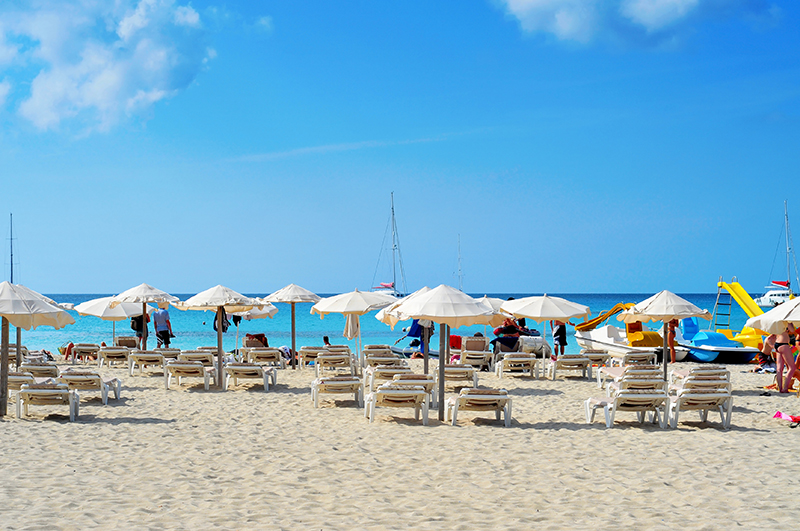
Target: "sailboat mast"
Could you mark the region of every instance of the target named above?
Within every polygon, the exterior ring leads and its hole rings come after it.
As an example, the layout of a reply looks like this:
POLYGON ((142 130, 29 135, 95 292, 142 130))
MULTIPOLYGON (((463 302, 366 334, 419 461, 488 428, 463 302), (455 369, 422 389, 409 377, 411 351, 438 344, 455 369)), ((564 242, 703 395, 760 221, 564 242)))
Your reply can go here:
POLYGON ((461 261, 460 238, 460 234, 458 234, 458 268, 459 290, 463 292, 463 274, 461 265, 461 261))
POLYGON ((392 268, 393 272, 392 283, 392 288, 396 296, 398 292, 396 281, 396 270, 397 238, 397 233, 395 215, 393 197, 393 192, 391 192, 391 208, 392 230, 392 268))
POLYGON ((789 284, 788 286, 790 293, 793 293, 791 285, 791 258, 792 254, 791 241, 789 230, 789 226, 788 209, 787 200, 784 201, 785 219, 785 227, 786 249, 786 253, 787 281, 789 284))

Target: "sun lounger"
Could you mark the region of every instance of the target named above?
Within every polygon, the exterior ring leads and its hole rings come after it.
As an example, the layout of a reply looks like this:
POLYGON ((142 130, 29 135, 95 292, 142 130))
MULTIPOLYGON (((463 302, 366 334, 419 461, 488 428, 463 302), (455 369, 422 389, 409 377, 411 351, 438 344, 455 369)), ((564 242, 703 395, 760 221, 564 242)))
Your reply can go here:
POLYGON ((109 391, 113 391, 115 399, 119 400, 121 391, 121 380, 117 378, 104 378, 99 374, 91 372, 77 371, 64 371, 57 379, 58 383, 66 384, 70 390, 91 391, 100 391, 102 404, 107 405, 109 391))
POLYGON ((58 376, 59 370, 56 364, 45 362, 27 362, 21 364, 19 367, 19 372, 27 372, 32 374, 36 378, 53 378, 58 376))
POLYGON ((667 393, 662 389, 623 389, 609 397, 596 397, 588 398, 585 402, 586 423, 591 423, 594 419, 595 413, 598 408, 602 408, 605 414, 606 426, 612 428, 617 411, 627 411, 636 412, 639 422, 643 423, 647 412, 653 414, 653 422, 657 421, 663 429, 666 424, 666 416, 665 405, 668 399, 667 393))
POLYGON ((733 400, 729 384, 721 383, 719 388, 681 388, 677 390, 676 395, 669 398, 669 418, 671 427, 676 429, 681 411, 694 410, 699 411, 701 422, 707 422, 708 411, 715 410, 719 412, 723 429, 729 429, 731 420, 732 404, 733 400))
POLYGON ((670 385, 679 385, 682 380, 692 377, 707 377, 722 378, 729 381, 730 379, 730 372, 726 367, 714 365, 706 365, 683 369, 677 369, 670 371, 669 376, 670 385))
POLYGON ((102 367, 105 362, 110 368, 112 363, 123 363, 127 365, 130 349, 126 347, 101 347, 98 352, 98 367, 102 367))
POLYGON ((190 377, 203 378, 205 390, 209 390, 209 383, 212 379, 216 384, 216 371, 214 367, 208 366, 204 366, 201 361, 179 361, 168 362, 165 366, 165 388, 170 389, 171 380, 173 376, 177 378, 178 385, 181 385, 182 378, 190 377))
POLYGON ((638 350, 624 353, 618 352, 609 352, 609 358, 611 365, 624 366, 635 364, 655 364, 657 359, 657 353, 653 350, 638 350))
POLYGON ((322 352, 318 354, 315 364, 316 377, 319 377, 322 373, 323 369, 347 369, 351 375, 355 375, 355 363, 350 353, 345 352, 322 352))
POLYGON ((587 357, 577 354, 561 354, 556 359, 548 358, 545 363, 546 371, 554 381, 559 371, 580 371, 583 377, 591 378, 591 360, 587 357))
POLYGON ((663 369, 654 365, 630 365, 623 367, 614 367, 608 366, 598 368, 597 375, 597 387, 602 389, 607 379, 615 381, 628 375, 632 375, 636 374, 644 376, 660 376, 663 380, 663 369))
POLYGON ((354 376, 335 376, 331 377, 319 377, 312 382, 311 389, 312 398, 315 408, 319 407, 320 394, 352 394, 359 407, 364 407, 364 388, 362 380, 354 376))
POLYGON ((392 383, 399 385, 422 386, 430 396, 430 402, 431 407, 436 407, 438 403, 436 383, 434 376, 432 375, 408 373, 402 373, 393 375, 392 383))
MULTIPOLYGON (((445 378, 445 386, 449 382, 455 382, 464 381, 473 387, 478 387, 478 371, 473 366, 458 364, 446 364, 444 368, 445 378)), ((439 373, 438 367, 434 371, 434 376, 438 389, 439 373)))
POLYGON ((530 378, 534 378, 535 375, 538 376, 537 365, 537 360, 536 355, 522 352, 508 352, 503 355, 503 357, 498 359, 495 363, 495 373, 498 378, 503 378, 503 372, 516 372, 522 374, 527 371, 530 378))
POLYGON ((478 368, 486 367, 492 370, 493 358, 493 353, 489 347, 489 338, 472 336, 462 338, 460 354, 460 363, 466 365, 471 365, 478 368))
POLYGON ((17 418, 28 415, 28 405, 43 406, 66 405, 69 407, 69 417, 70 421, 74 421, 78 417, 79 411, 79 397, 77 392, 69 389, 66 384, 25 384, 21 388, 17 396, 16 411, 17 418))
POLYGON ((388 365, 382 365, 378 366, 365 368, 363 375, 364 386, 365 392, 370 392, 374 390, 375 382, 378 381, 392 380, 396 374, 408 374, 412 373, 412 369, 408 366, 388 365))
POLYGON ((371 351, 366 353, 364 360, 364 367, 372 367, 382 365, 394 365, 403 366, 407 365, 406 359, 399 356, 389 350, 388 352, 384 351, 371 351))
POLYGON ((302 368, 314 361, 320 352, 328 351, 326 347, 304 346, 299 349, 298 355, 299 359, 299 366, 302 368))
POLYGON ((82 358, 83 363, 87 361, 89 357, 98 358, 98 352, 101 347, 97 344, 83 343, 73 344, 72 353, 72 358, 71 362, 74 364, 78 358, 82 358))
POLYGON ((162 353, 154 351, 134 350, 130 352, 128 359, 129 375, 133 376, 135 368, 138 364, 140 370, 140 374, 143 374, 143 370, 145 366, 156 366, 160 367, 163 374, 164 362, 164 357, 162 353))
POLYGON ((286 363, 281 350, 274 347, 265 347, 248 347, 242 349, 243 357, 246 360, 251 363, 268 364, 277 366, 282 369, 286 369, 286 363))
POLYGON ((238 384, 238 379, 256 379, 263 380, 264 390, 269 391, 270 380, 272 385, 276 385, 276 369, 273 367, 267 367, 259 364, 251 363, 229 363, 224 366, 225 373, 223 383, 223 390, 227 390, 229 382, 232 378, 234 386, 238 384))
POLYGON ((502 412, 505 427, 510 427, 511 423, 511 398, 506 390, 466 388, 461 390, 458 397, 452 397, 447 400, 447 419, 450 420, 452 425, 456 425, 459 411, 494 411, 497 420, 500 420, 502 412))
POLYGON ((153 351, 161 354, 165 360, 171 359, 176 360, 181 352, 181 349, 177 348, 157 348, 153 350, 153 351))
POLYGON ((393 381, 380 386, 374 391, 368 394, 366 399, 365 415, 371 424, 374 420, 376 407, 397 407, 414 408, 415 412, 415 420, 419 420, 421 411, 423 424, 428 426, 429 395, 422 386, 416 386, 396 385, 393 381))
POLYGON ((598 367, 607 365, 609 362, 610 356, 607 351, 598 349, 591 349, 585 348, 580 351, 581 355, 590 359, 593 366, 597 366, 598 367))
POLYGON ((216 354, 206 350, 184 350, 178 356, 178 361, 188 362, 195 361, 199 361, 206 367, 215 367, 215 358, 216 354))
POLYGON ((138 338, 133 336, 117 336, 114 340, 114 346, 123 347, 134 349, 139 347, 138 338))

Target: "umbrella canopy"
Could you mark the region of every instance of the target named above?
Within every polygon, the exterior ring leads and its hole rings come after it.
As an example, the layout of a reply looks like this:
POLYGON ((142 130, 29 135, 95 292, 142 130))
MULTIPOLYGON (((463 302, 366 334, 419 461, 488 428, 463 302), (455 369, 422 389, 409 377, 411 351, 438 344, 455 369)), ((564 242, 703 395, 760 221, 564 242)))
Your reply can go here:
POLYGON ((161 303, 159 302, 176 303, 179 299, 163 291, 144 283, 125 291, 113 297, 111 304, 112 308, 121 303, 161 303))
POLYGON ((495 314, 491 322, 487 323, 493 327, 495 327, 502 325, 508 315, 501 308, 502 304, 506 302, 502 299, 485 295, 478 300, 490 306, 494 310, 495 314))
POLYGON ((275 292, 264 298, 265 301, 273 303, 277 302, 282 303, 300 303, 311 302, 315 303, 321 300, 319 296, 306 289, 294 284, 290 284, 285 287, 275 292))
POLYGON ((667 380, 668 355, 668 322, 690 317, 699 317, 707 320, 711 320, 711 314, 706 310, 700 308, 688 301, 667 290, 663 290, 647 299, 636 304, 618 315, 617 319, 626 323, 657 321, 663 321, 663 357, 664 379, 667 380))
POLYGON ((346 322, 344 331, 343 336, 349 340, 352 340, 359 336, 360 336, 360 319, 359 315, 351 313, 346 315, 346 322))
POLYGON ((16 285, 5 281, 0 284, 0 315, 8 320, 13 326, 27 330, 34 329, 39 326, 51 326, 58 329, 75 322, 74 318, 65 310, 56 305, 54 301, 22 285, 16 285))
POLYGON ((295 304, 300 303, 311 302, 316 303, 322 299, 312 292, 294 284, 290 284, 285 287, 275 292, 264 298, 265 301, 273 303, 287 303, 291 304, 291 347, 292 353, 291 358, 292 364, 292 368, 296 369, 296 327, 295 304))
POLYGON ((400 315, 406 315, 410 318, 417 319, 426 319, 455 328, 477 324, 488 324, 493 318, 495 313, 491 306, 472 297, 455 288, 443 284, 420 295, 404 300, 395 310, 400 315))
MULTIPOLYGON (((113 308, 110 306, 114 297, 110 296, 108 297, 103 297, 83 302, 74 307, 74 310, 81 315, 86 316, 94 316, 107 321, 119 321, 127 319, 131 317, 142 315, 142 305, 138 303, 119 303, 113 308)), ((147 312, 151 313, 156 310, 151 306, 147 306, 147 312)))
POLYGON ((591 314, 588 307, 565 299, 545 294, 541 296, 532 296, 503 302, 500 309, 516 317, 529 318, 539 323, 551 320, 568 321, 574 318, 584 318, 591 314))
POLYGON ((259 298, 255 298, 259 303, 264 305, 261 307, 254 307, 250 310, 245 311, 231 312, 231 315, 242 317, 245 320, 250 320, 266 318, 272 318, 278 312, 278 308, 272 304, 259 298))
POLYGON ((215 310, 222 306, 228 313, 239 312, 245 312, 251 310, 255 307, 260 309, 264 307, 264 303, 257 299, 245 296, 220 284, 197 294, 183 302, 172 303, 177 308, 183 310, 215 310))
POLYGON ((770 334, 779 334, 785 331, 788 324, 791 323, 796 326, 800 326, 800 296, 785 302, 760 315, 749 318, 745 324, 746 327, 750 327, 770 334))
POLYGON ((668 322, 675 319, 681 319, 689 317, 699 317, 707 320, 711 320, 711 314, 706 310, 700 308, 688 301, 667 290, 664 290, 637 304, 618 315, 617 319, 626 323, 638 322, 661 321, 668 322))
MULTIPOLYGON (((0 315, 2 319, 0 345, 0 417, 6 416, 8 401, 8 369, 9 322, 19 329, 23 328, 27 330, 41 326, 51 326, 58 329, 75 322, 74 318, 65 310, 55 305, 54 301, 22 285, 15 285, 5 281, 0 284, 0 315)), ((18 364, 21 357, 17 356, 18 364)))
POLYGON ((322 299, 311 307, 311 314, 317 313, 323 318, 326 314, 333 313, 340 313, 344 315, 362 315, 374 310, 379 310, 397 302, 397 298, 390 294, 385 292, 363 292, 356 289, 354 291, 322 299))

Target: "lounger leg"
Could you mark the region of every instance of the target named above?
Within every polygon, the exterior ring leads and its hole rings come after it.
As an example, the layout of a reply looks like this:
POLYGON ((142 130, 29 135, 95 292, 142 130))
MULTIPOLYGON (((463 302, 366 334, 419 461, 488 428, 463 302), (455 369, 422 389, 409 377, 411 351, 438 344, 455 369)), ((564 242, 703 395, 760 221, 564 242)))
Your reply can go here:
POLYGON ((132 378, 133 375, 135 363, 130 358, 128 362, 129 376, 131 376, 132 378))
MULTIPOLYGON (((473 387, 476 388, 478 387, 478 377, 477 373, 473 373, 473 387)), ((443 400, 443 397, 442 398, 443 400)))
POLYGON ((117 379, 112 383, 116 400, 119 400, 121 395, 121 380, 117 379))
POLYGON ((611 428, 613 425, 615 413, 615 408, 609 405, 604 405, 604 411, 606 422, 607 428, 611 428))
POLYGON ((108 399, 108 385, 106 384, 101 384, 101 393, 102 401, 103 405, 107 405, 108 399))
POLYGON ((357 391, 356 395, 358 406, 363 408, 364 406, 363 388, 359 388, 358 393, 357 391))
POLYGON ((587 423, 591 424, 594 418, 596 409, 591 406, 590 401, 591 403, 591 397, 584 402, 585 414, 587 423))
POLYGON ((271 382, 273 386, 276 386, 277 384, 277 371, 275 370, 271 370, 273 371, 270 371, 271 382))
POLYGON ((172 376, 170 372, 169 371, 165 369, 164 378, 165 385, 165 389, 169 390, 170 388, 171 376, 172 376))
POLYGON ((74 421, 77 416, 76 398, 76 394, 72 391, 69 395, 69 402, 70 422, 74 421))
POLYGON ((502 378, 503 368, 503 361, 498 361, 495 365, 495 371, 496 375, 498 378, 502 378))
POLYGON ((438 405, 438 400, 437 391, 438 385, 434 385, 434 386, 431 393, 431 406, 433 407, 437 407, 438 405))
POLYGON ((454 404, 452 405, 451 418, 451 424, 452 426, 456 426, 457 422, 458 406, 458 400, 456 399, 454 404))
POLYGON ((429 411, 429 406, 427 397, 426 397, 422 404, 423 416, 423 425, 426 426, 428 425, 429 411))
POLYGON ((733 400, 731 396, 726 402, 726 417, 723 425, 724 429, 729 429, 731 424, 732 404, 733 400))
POLYGON ((312 402, 314 403, 314 407, 317 408, 319 407, 318 396, 318 389, 317 387, 312 385, 311 394, 312 402))
POLYGON ((16 402, 16 415, 18 419, 21 418, 21 408, 22 402, 21 393, 19 392, 17 393, 16 402))
POLYGON ((504 419, 505 427, 510 427, 511 425, 511 411, 512 405, 510 401, 509 401, 504 408, 504 419))
MULTIPOLYGON (((204 377, 204 388, 207 392, 209 390, 209 386, 210 374, 211 373, 205 372, 204 377)), ((180 382, 180 377, 179 380, 180 382)))

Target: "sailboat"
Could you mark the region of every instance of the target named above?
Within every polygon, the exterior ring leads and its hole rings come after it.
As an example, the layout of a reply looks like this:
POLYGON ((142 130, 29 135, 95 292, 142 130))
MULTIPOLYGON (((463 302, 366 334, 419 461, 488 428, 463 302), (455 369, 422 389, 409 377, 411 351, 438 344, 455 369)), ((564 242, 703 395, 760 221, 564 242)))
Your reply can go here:
POLYGON ((393 191, 391 194, 391 212, 389 221, 386 232, 384 236, 384 244, 385 244, 390 230, 391 230, 392 270, 392 282, 380 282, 376 287, 375 283, 378 273, 378 269, 381 263, 381 259, 385 245, 381 246, 381 250, 373 279, 371 291, 380 291, 389 293, 396 297, 403 297, 408 293, 407 288, 399 242, 394 206, 393 195, 393 191), (401 285, 398 286, 397 281, 398 269, 400 275, 401 285))
POLYGON ((770 285, 765 287, 766 293, 760 297, 754 299, 758 306, 766 308, 771 308, 776 306, 791 299, 795 296, 791 288, 791 268, 793 261, 795 268, 795 279, 798 280, 797 275, 797 263, 792 246, 792 242, 789 224, 787 202, 784 200, 784 207, 786 254, 786 269, 787 273, 786 280, 771 281, 770 285))

